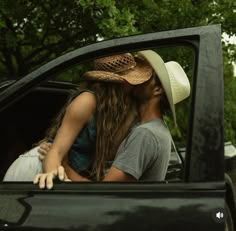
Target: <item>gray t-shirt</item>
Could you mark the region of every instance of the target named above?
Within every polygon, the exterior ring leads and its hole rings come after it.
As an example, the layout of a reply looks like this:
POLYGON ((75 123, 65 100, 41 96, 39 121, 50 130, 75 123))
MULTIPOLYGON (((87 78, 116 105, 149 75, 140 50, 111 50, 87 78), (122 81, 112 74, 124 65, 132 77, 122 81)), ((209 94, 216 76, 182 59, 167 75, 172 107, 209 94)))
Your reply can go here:
POLYGON ((167 169, 171 151, 171 136, 169 131, 162 119, 154 119, 152 120, 137 126, 133 128, 128 136, 124 140, 119 147, 114 161, 112 165, 120 170, 133 176, 136 180, 151 181, 161 181, 165 179, 167 169))

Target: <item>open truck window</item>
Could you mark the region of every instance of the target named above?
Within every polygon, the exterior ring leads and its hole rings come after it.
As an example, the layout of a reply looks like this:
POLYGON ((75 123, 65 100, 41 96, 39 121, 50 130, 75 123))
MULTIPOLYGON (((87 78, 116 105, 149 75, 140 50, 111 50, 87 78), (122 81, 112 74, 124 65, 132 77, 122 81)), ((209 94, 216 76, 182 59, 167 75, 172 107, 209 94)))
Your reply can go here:
POLYGON ((51 229, 112 230, 116 229, 129 230, 172 230, 176 229, 203 230, 234 230, 235 212, 234 193, 231 180, 225 173, 224 166, 223 90, 221 42, 221 31, 219 25, 203 27, 191 28, 133 36, 100 42, 76 50, 62 56, 41 67, 0 92, 0 127, 3 134, 2 140, 2 151, 0 157, 1 166, 0 171, 1 179, 12 161, 42 137, 51 120, 65 102, 71 90, 77 88, 81 81, 79 77, 83 71, 91 68, 95 58, 126 52, 136 53, 141 50, 153 49, 159 53, 165 61, 176 60, 183 66, 190 80, 191 86, 191 97, 176 108, 177 112, 177 120, 181 120, 180 127, 175 128, 170 119, 166 117, 166 122, 170 129, 173 138, 172 153, 165 181, 158 182, 56 182, 52 190, 41 190, 30 182, 1 182, 0 187, 0 226, 9 230, 23 229, 51 229), (50 110, 42 113, 44 107, 50 110), (18 120, 14 119, 17 114, 18 120))

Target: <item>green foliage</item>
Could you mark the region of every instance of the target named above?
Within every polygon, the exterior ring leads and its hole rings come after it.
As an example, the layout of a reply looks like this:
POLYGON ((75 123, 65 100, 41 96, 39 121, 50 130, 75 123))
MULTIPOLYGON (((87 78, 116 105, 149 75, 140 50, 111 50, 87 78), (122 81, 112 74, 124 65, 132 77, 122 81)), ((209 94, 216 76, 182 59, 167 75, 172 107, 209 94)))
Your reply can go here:
POLYGON ((94 1, 75 1, 60 0, 62 1, 50 0, 40 1, 34 0, 26 1, 22 0, 14 1, 2 0, 0 11, 0 65, 2 76, 9 78, 18 78, 26 74, 38 66, 61 54, 73 49, 95 42, 99 39, 131 34, 135 32, 133 17, 129 13, 129 9, 123 8, 117 9, 114 1, 108 1, 104 0, 94 1))
MULTIPOLYGON (((236 79, 235 77, 231 77, 231 78, 226 80, 225 83, 225 95, 224 112, 225 116, 224 120, 225 132, 225 140, 229 140, 233 143, 236 144, 236 103, 235 105, 236 99, 236 90, 235 92, 236 86, 236 79)), ((232 72, 232 67, 231 69, 231 74, 232 72)))
MULTIPOLYGON (((236 0, 180 0, 176 1, 170 0, 79 0, 46 0, 42 1, 32 0, 0 0, 0 79, 19 78, 39 66, 53 58, 73 49, 104 39, 140 33, 144 33, 158 31, 213 24, 221 24, 223 32, 231 36, 236 35, 236 0)), ((236 60, 236 47, 232 44, 223 43, 225 93, 225 140, 230 140, 236 143, 235 134, 236 128, 235 115, 236 111, 235 106, 236 97, 235 90, 235 77, 233 79, 232 62, 236 60)), ((178 128, 174 128, 167 117, 167 121, 170 125, 175 139, 182 143, 186 135, 185 126, 186 128, 185 113, 188 106, 188 102, 183 104, 182 109, 177 109, 177 117, 181 119, 178 124, 178 128)), ((167 53, 163 53, 165 60, 176 59, 182 64, 191 77, 191 64, 186 61, 191 54, 187 51, 176 50, 172 50, 167 53)), ((72 81, 77 81, 80 75, 84 70, 76 67, 59 78, 72 81)))
POLYGON ((235 144, 236 144, 236 103, 235 105, 236 99, 236 78, 234 77, 233 68, 231 60, 230 52, 228 48, 228 46, 224 46, 223 53, 224 75, 224 123, 225 139, 226 141, 230 141, 235 144))

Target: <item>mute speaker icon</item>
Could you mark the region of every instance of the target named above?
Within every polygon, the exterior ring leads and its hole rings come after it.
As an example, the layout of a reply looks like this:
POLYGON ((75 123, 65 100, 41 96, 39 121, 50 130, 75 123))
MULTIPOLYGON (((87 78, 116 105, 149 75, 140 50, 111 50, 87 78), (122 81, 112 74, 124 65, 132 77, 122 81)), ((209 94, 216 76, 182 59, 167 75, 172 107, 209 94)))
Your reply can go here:
POLYGON ((213 219, 216 223, 224 223, 225 218, 224 209, 222 208, 217 208, 213 210, 211 214, 211 215, 213 219))
POLYGON ((224 218, 224 214, 221 212, 217 212, 216 214, 216 218, 220 219, 223 218, 224 218))

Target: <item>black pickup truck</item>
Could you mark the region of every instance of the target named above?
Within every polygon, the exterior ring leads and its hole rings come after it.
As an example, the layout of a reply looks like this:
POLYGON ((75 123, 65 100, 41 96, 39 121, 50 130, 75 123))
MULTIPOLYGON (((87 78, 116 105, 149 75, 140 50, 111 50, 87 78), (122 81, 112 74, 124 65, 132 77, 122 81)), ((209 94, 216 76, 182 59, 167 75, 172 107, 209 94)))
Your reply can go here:
POLYGON ((187 110, 181 119, 186 121, 186 131, 185 156, 184 160, 174 147, 175 139, 173 143, 173 151, 165 182, 89 182, 55 183, 53 190, 41 190, 30 182, 0 182, 0 230, 78 230, 83 231, 150 230, 167 231, 173 230, 212 231, 235 230, 236 224, 235 194, 231 179, 225 172, 224 143, 224 91, 222 65, 221 32, 220 24, 202 27, 190 28, 138 35, 99 42, 74 50, 55 59, 39 68, 18 81, 9 81, 0 84, 0 129, 1 133, 0 146, 0 179, 3 179, 4 173, 12 162, 18 155, 31 148, 32 144, 42 138, 45 131, 54 116, 66 101, 69 93, 78 85, 74 83, 74 76, 78 77, 80 72, 88 68, 95 58, 123 52, 135 52, 139 50, 152 49, 158 51, 167 62, 172 53, 182 54, 180 62, 187 70, 191 83, 191 96, 185 106, 187 110), (71 76, 71 81, 63 81, 63 75, 68 80, 71 76))

